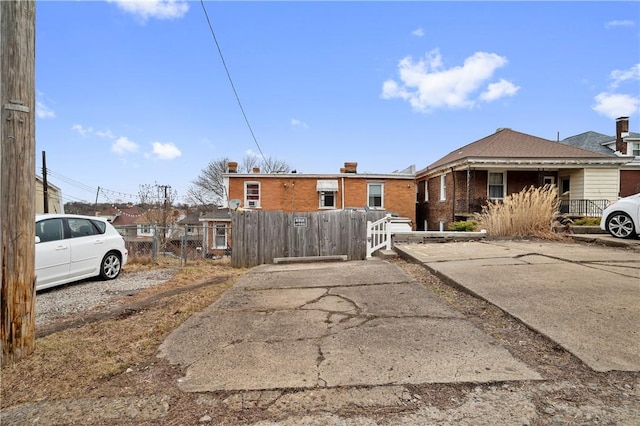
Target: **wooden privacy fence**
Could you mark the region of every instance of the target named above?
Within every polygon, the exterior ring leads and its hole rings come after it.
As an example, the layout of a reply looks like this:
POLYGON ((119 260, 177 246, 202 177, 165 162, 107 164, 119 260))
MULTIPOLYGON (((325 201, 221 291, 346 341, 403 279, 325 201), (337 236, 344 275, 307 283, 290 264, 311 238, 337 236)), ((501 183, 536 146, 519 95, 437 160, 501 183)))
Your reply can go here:
POLYGON ((384 217, 387 212, 383 211, 341 210, 337 211, 293 213, 287 213, 276 211, 240 211, 232 212, 231 230, 232 236, 232 249, 231 262, 234 267, 250 267, 273 262, 274 258, 287 257, 304 257, 346 255, 349 260, 363 260, 366 256, 366 231, 367 221, 374 221, 384 217))

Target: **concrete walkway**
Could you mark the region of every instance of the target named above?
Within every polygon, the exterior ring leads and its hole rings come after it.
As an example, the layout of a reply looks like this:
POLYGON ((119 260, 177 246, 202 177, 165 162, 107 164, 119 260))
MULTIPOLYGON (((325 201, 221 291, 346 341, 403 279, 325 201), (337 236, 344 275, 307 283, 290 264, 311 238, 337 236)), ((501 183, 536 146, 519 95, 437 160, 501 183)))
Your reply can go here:
MULTIPOLYGON (((568 350, 596 371, 640 371, 640 253, 637 240, 623 241, 628 248, 620 248, 572 243, 528 241, 504 241, 489 240, 480 242, 400 245, 394 248, 403 255, 421 263, 441 277, 494 304, 568 350)), ((605 235, 600 242, 607 242, 605 235)))
POLYGON ((180 389, 190 392, 230 390, 261 390, 291 388, 313 388, 458 382, 487 382, 542 379, 539 374, 511 356, 509 352, 467 321, 395 265, 379 259, 365 261, 309 264, 265 265, 254 268, 219 300, 201 313, 192 317, 172 333, 160 347, 160 356, 186 367, 186 375, 180 382, 180 389))

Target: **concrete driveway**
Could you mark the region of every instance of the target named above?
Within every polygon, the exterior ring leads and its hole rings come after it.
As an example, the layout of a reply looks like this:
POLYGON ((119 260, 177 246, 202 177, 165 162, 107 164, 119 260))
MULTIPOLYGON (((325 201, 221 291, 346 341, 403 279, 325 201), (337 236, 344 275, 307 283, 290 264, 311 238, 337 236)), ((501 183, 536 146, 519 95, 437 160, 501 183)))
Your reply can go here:
MULTIPOLYGON (((180 381, 180 389, 189 392, 256 390, 469 382, 494 382, 542 379, 538 373, 511 356, 509 352, 392 263, 379 259, 366 261, 258 266, 249 272, 214 304, 179 327, 161 345, 160 356, 186 367, 186 375, 180 381)), ((498 306, 574 354, 595 371, 640 371, 640 251, 573 243, 525 241, 484 241, 398 245, 395 250, 430 269, 442 278, 498 306)))
POLYGON ((419 262, 442 278, 497 306, 549 338, 579 358, 595 371, 640 371, 640 250, 637 240, 625 241, 625 248, 573 243, 529 241, 506 241, 489 240, 480 242, 465 242, 434 244, 407 244, 394 247, 404 256, 419 262))
POLYGON ((180 382, 180 388, 188 392, 353 386, 458 382, 487 382, 540 379, 539 374, 511 356, 509 352, 454 311, 392 263, 378 259, 364 261, 310 264, 264 265, 254 268, 217 302, 201 313, 192 317, 169 336, 160 348, 160 356, 186 367, 186 375, 180 382))

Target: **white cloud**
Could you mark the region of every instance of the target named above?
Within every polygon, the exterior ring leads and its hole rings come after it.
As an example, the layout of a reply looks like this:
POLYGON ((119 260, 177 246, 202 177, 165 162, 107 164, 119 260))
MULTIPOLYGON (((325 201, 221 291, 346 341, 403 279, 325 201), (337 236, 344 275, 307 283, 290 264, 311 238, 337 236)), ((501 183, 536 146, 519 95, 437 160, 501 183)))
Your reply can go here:
POLYGON ((130 140, 126 137, 120 137, 115 140, 110 149, 115 153, 120 155, 125 154, 129 152, 136 152, 140 147, 134 142, 130 140))
POLYGON ((599 94, 594 98, 596 103, 592 107, 592 109, 604 116, 614 119, 623 116, 629 116, 634 114, 640 110, 640 97, 636 97, 625 94, 617 94, 604 92, 599 94))
POLYGON ((610 85, 611 88, 616 88, 622 83, 628 80, 640 80, 640 63, 633 66, 627 70, 615 70, 611 72, 610 77, 612 81, 610 85))
POLYGON ((55 117, 55 112, 41 101, 36 101, 36 113, 37 117, 42 119, 53 118, 55 117))
POLYGON ((144 23, 150 18, 154 18, 162 20, 169 19, 175 19, 183 17, 189 9, 187 2, 183 0, 108 0, 106 1, 116 3, 120 9, 137 17, 144 23))
POLYGON ((79 124, 74 124, 71 128, 71 130, 75 131, 84 137, 85 136, 88 134, 93 133, 93 129, 91 127, 87 128, 79 124))
POLYGON ((291 119, 291 125, 294 127, 299 127, 306 128, 310 127, 306 123, 296 119, 291 119))
POLYGON ((506 96, 512 96, 516 94, 520 88, 512 83, 503 79, 496 83, 492 83, 488 85, 487 90, 480 94, 480 99, 484 101, 489 102, 499 99, 506 96))
POLYGON ((425 34, 423 29, 421 28, 419 28, 412 31, 412 35, 416 36, 417 37, 423 37, 424 35, 425 34))
POLYGON ((182 155, 181 151, 172 143, 152 142, 153 149, 152 154, 156 156, 159 160, 171 160, 178 157, 182 155))
POLYGON ((632 20, 614 20, 605 23, 605 28, 626 27, 630 27, 635 26, 635 22, 632 20))
MULTIPOLYGON (((409 102, 414 110, 426 112, 439 108, 472 108, 476 103, 476 93, 493 75, 498 68, 505 66, 508 62, 506 58, 493 53, 477 52, 466 59, 463 65, 445 69, 443 64, 442 57, 438 49, 434 49, 426 54, 424 59, 414 62, 411 57, 406 57, 401 60, 398 65, 400 81, 388 80, 383 83, 382 98, 387 99, 399 98, 409 102)), ((488 102, 496 100, 504 96, 512 96, 520 88, 503 79, 498 83, 487 86, 484 92, 480 95, 480 99, 488 102)))

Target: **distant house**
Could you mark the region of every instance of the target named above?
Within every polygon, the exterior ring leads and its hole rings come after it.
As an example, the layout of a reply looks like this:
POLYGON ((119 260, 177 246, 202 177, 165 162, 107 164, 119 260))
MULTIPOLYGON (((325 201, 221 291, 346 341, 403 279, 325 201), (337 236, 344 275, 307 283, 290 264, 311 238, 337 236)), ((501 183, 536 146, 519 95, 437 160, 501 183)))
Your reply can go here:
POLYGON ((567 138, 563 139, 561 143, 599 153, 616 155, 621 158, 626 158, 627 162, 620 167, 620 189, 619 196, 623 197, 638 193, 640 193, 640 133, 629 132, 629 117, 621 117, 616 120, 616 136, 609 136, 591 131, 567 138))
POLYGON ((252 173, 237 173, 237 163, 230 161, 228 171, 223 176, 229 200, 236 200, 240 208, 255 210, 291 212, 316 212, 332 210, 358 209, 387 211, 401 217, 409 218, 411 223, 415 223, 415 198, 414 167, 388 174, 368 173, 358 173, 356 162, 345 162, 339 173, 329 174, 276 173, 261 173, 259 168, 254 168, 252 173))
POLYGON ((165 247, 159 247, 159 251, 166 251, 180 252, 173 246, 179 246, 185 228, 178 223, 186 217, 186 212, 180 209, 171 209, 165 213, 160 210, 153 211, 145 210, 137 206, 113 206, 109 209, 96 212, 96 216, 104 217, 111 222, 118 231, 125 239, 128 249, 132 255, 150 255, 154 239, 158 237, 165 242, 165 247), (166 226, 158 225, 164 222, 166 226))
POLYGON ((558 185, 563 202, 563 211, 573 215, 598 215, 610 200, 617 199, 619 191, 619 170, 628 160, 609 153, 597 153, 508 129, 501 128, 491 135, 455 150, 415 174, 418 195, 417 218, 419 230, 444 230, 450 222, 469 218, 481 210, 488 200, 501 200, 507 195, 515 193, 531 186, 539 187, 548 184, 558 185))
MULTIPOLYGON (((64 213, 64 205, 62 199, 62 194, 61 189, 51 183, 47 183, 47 197, 48 213, 64 213)), ((45 195, 43 177, 36 175, 35 198, 36 214, 44 213, 44 203, 45 195)))

